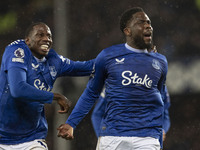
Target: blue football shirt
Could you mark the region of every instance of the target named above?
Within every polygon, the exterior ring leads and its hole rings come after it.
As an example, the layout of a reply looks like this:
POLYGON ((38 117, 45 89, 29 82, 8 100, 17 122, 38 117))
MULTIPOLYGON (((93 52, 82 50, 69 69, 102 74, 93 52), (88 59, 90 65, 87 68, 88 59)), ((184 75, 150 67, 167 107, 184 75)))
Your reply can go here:
POLYGON ((52 49, 43 61, 38 61, 32 54, 30 50, 23 40, 17 40, 7 46, 3 55, 2 60, 0 74, 0 139, 0 143, 5 144, 16 144, 25 142, 37 139, 42 139, 46 138, 48 125, 46 119, 45 120, 44 105, 46 103, 51 103, 53 98, 53 93, 49 91, 51 91, 54 83, 57 78, 63 76, 86 76, 90 75, 93 67, 94 60, 86 61, 73 61, 58 54, 52 49), (23 75, 25 71, 25 76, 23 80, 25 83, 21 88, 21 80, 18 84, 18 77, 21 71, 23 75), (9 70, 22 70, 19 72, 13 72, 13 79, 9 79, 8 74, 9 70), (16 94, 21 96, 15 98, 11 92, 13 90, 10 88, 15 88, 16 94))
POLYGON ((134 136, 143 137, 150 136, 159 139, 162 133, 162 125, 163 103, 165 88, 165 83, 168 67, 166 57, 158 53, 143 51, 132 48, 126 44, 118 44, 105 49, 97 56, 95 63, 95 68, 94 73, 89 82, 84 92, 79 99, 71 114, 66 122, 75 128, 84 116, 89 112, 99 95, 104 85, 105 85, 105 92, 107 104, 105 110, 105 114, 102 121, 99 136, 134 136))

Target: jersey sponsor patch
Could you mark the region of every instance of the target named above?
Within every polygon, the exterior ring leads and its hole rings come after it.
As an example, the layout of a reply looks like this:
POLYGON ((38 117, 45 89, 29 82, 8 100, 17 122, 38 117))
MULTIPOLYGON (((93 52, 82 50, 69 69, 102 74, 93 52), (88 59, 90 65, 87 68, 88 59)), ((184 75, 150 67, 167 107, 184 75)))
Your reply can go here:
POLYGON ((17 62, 24 63, 24 59, 20 58, 12 58, 12 62, 17 62))
POLYGON ((34 85, 37 89, 45 91, 50 91, 50 89, 51 91, 50 86, 46 87, 44 81, 43 83, 40 79, 36 79, 35 81, 34 79, 34 85))
POLYGON ((18 58, 24 58, 25 54, 24 55, 24 50, 21 48, 19 48, 14 51, 14 55, 18 58))
POLYGON ((14 56, 15 54, 16 58, 12 58, 12 62, 17 62, 24 63, 24 59, 23 59, 25 55, 24 52, 25 51, 21 48, 16 49, 14 52, 14 56))
POLYGON ((126 70, 128 71, 123 71, 122 74, 123 79, 122 81, 122 85, 126 86, 132 84, 130 83, 137 85, 143 85, 148 88, 151 88, 152 86, 153 81, 150 79, 151 78, 147 76, 149 75, 145 74, 145 76, 143 78, 138 76, 138 74, 136 73, 133 75, 132 71, 126 70))

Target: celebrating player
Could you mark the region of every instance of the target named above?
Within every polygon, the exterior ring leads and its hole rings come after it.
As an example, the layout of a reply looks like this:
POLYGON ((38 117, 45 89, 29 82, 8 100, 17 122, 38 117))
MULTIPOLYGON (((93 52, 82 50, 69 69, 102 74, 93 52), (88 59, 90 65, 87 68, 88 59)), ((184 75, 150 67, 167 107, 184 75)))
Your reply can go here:
POLYGON ((52 44, 52 35, 50 29, 46 24, 40 22, 31 25, 27 30, 25 37, 25 40, 18 40, 13 42, 6 47, 2 60, 0 74, 0 145, 0 149, 4 150, 13 149, 18 149, 22 150, 29 149, 33 150, 36 148, 42 150, 48 149, 44 139, 46 138, 47 132, 47 122, 45 118, 44 107, 44 103, 52 103, 53 99, 60 105, 61 109, 58 113, 67 113, 70 106, 70 101, 64 96, 58 93, 54 93, 50 92, 56 79, 62 76, 81 76, 90 75, 93 67, 94 60, 83 62, 73 61, 59 55, 51 48, 52 44))
MULTIPOLYGON (((95 106, 91 116, 92 125, 95 132, 97 138, 99 137, 100 129, 100 125, 105 113, 106 104, 105 93, 105 88, 104 88, 101 93, 99 97, 95 103, 95 106)), ((166 99, 163 99, 164 105, 163 123, 163 136, 160 137, 163 139, 160 139, 162 145, 162 140, 163 142, 166 138, 166 133, 167 133, 169 129, 171 124, 170 119, 169 112, 170 104, 171 106, 170 97, 168 91, 167 86, 165 86, 165 94, 168 94, 163 97, 166 99)), ((156 46, 152 46, 152 48, 147 51, 151 52, 157 52, 156 46)))
POLYGON ((86 89, 79 99, 75 107, 66 122, 66 124, 62 124, 58 129, 58 136, 67 139, 73 139, 73 131, 82 119, 88 113, 99 96, 105 84, 105 98, 107 102, 104 117, 101 124, 97 147, 98 150, 125 150, 132 149, 136 150, 143 149, 149 149, 160 150, 161 146, 159 140, 162 134, 162 126, 164 106, 163 101, 165 95, 165 84, 168 67, 166 57, 158 53, 150 52, 146 51, 152 47, 152 41, 153 29, 149 18, 142 8, 136 7, 123 12, 120 22, 120 28, 125 35, 126 39, 126 43, 111 46, 103 50, 97 57, 95 61, 95 68, 94 73, 89 81, 86 89))

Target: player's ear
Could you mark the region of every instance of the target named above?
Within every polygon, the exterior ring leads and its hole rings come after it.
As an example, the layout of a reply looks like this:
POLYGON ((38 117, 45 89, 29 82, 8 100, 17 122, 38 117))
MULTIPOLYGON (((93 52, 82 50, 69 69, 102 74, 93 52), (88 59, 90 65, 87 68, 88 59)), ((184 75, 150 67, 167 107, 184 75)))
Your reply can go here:
POLYGON ((127 28, 123 28, 125 29, 123 30, 125 35, 127 36, 131 36, 131 31, 129 27, 125 27, 127 28))
POLYGON ((25 38, 25 42, 28 46, 30 42, 30 41, 29 37, 27 37, 25 38))

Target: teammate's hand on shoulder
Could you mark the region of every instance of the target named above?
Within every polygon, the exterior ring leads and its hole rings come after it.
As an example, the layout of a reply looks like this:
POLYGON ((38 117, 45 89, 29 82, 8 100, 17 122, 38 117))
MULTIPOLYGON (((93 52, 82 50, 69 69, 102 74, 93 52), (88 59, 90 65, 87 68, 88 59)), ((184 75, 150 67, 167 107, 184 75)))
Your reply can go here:
POLYGON ((72 127, 68 124, 62 124, 57 128, 58 132, 58 135, 56 136, 61 137, 67 140, 71 140, 74 139, 73 132, 73 127, 72 127))
POLYGON ((71 106, 72 102, 63 95, 58 93, 54 93, 53 92, 54 96, 53 100, 56 100, 60 107, 60 110, 57 112, 62 114, 64 113, 67 113, 69 110, 71 106))

